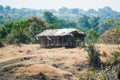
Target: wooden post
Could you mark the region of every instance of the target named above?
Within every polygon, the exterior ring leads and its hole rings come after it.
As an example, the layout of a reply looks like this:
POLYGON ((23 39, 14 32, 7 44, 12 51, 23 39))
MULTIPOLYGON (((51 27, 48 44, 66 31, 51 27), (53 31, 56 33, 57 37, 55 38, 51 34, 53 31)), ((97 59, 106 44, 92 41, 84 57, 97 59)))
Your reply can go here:
POLYGON ((45 42, 44 43, 46 48, 47 44, 47 39, 45 37, 45 42))
POLYGON ((75 37, 73 35, 73 47, 75 47, 75 37))
POLYGON ((59 35, 57 38, 57 48, 59 45, 59 35))
POLYGON ((68 45, 68 36, 66 36, 66 48, 68 45))
POLYGON ((57 37, 55 37, 55 48, 57 45, 57 37))
POLYGON ((50 38, 49 43, 49 48, 51 48, 51 37, 48 38, 50 38))
POLYGON ((65 35, 65 48, 67 45, 67 37, 65 35))
POLYGON ((53 47, 55 47, 55 37, 53 37, 53 47))
POLYGON ((62 38, 62 48, 64 46, 63 43, 63 35, 62 38))

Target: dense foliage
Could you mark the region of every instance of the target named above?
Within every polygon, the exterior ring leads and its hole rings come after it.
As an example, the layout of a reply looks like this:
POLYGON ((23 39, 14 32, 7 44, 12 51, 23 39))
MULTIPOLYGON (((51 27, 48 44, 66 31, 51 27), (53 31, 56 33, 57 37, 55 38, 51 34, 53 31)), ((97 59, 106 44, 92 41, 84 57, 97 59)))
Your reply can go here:
POLYGON ((107 42, 111 43, 115 44, 113 43, 118 44, 120 44, 120 21, 116 20, 117 21, 113 21, 111 22, 110 20, 110 23, 115 23, 116 25, 116 27, 112 28, 109 29, 104 32, 101 36, 101 41, 106 42, 104 43, 109 43, 107 42))
POLYGON ((100 52, 96 49, 94 45, 89 45, 88 48, 87 52, 88 50, 88 58, 89 64, 95 67, 100 67, 101 62, 100 59, 100 52))
POLYGON ((114 28, 108 30, 103 33, 101 37, 101 40, 107 43, 111 43, 115 44, 113 43, 120 44, 120 25, 119 25, 114 28))
POLYGON ((31 18, 24 20, 22 20, 18 22, 14 22, 6 23, 5 26, 0 28, 0 39, 9 44, 17 43, 21 42, 22 43, 37 43, 37 41, 35 37, 35 35, 36 35, 45 29, 46 29, 46 26, 44 21, 43 20, 43 19, 36 17, 31 17, 31 18))
POLYGON ((23 8, 20 9, 12 8, 9 6, 3 7, 5 6, 0 5, 0 25, 2 26, 8 22, 15 22, 22 21, 20 20, 26 19, 32 16, 37 16, 43 18, 47 19, 46 20, 46 22, 50 23, 48 25, 50 26, 54 26, 51 23, 54 23, 54 25, 58 26, 60 26, 62 28, 69 28, 73 27, 83 31, 87 31, 87 30, 92 28, 97 31, 98 31, 100 35, 101 34, 106 30, 109 28, 107 27, 113 27, 112 23, 111 25, 107 25, 105 22, 107 20, 111 19, 115 20, 113 19, 118 19, 119 21, 120 17, 120 12, 113 11, 110 7, 106 7, 102 8, 97 11, 93 9, 89 9, 88 11, 85 11, 81 9, 75 8, 70 9, 65 7, 60 8, 58 11, 53 9, 45 10, 41 10, 41 9, 39 10, 23 8))
MULTIPOLYGON (((85 11, 81 9, 75 8, 71 9, 64 7, 61 8, 57 11, 53 9, 45 10, 39 10, 23 8, 20 9, 12 8, 9 6, 3 7, 5 6, 0 5, 0 40, 5 40, 3 41, 11 44, 12 43, 18 42, 29 43, 35 43, 37 42, 34 36, 38 33, 42 31, 47 28, 53 29, 68 28, 75 28, 88 34, 86 41, 92 41, 96 42, 97 41, 99 36, 103 34, 103 36, 108 33, 114 32, 114 30, 110 28, 115 28, 118 24, 114 22, 115 20, 119 21, 120 19, 120 12, 113 11, 110 7, 106 7, 102 8, 97 11, 93 9, 89 9, 88 11, 85 11), (30 17, 32 16, 38 16, 36 17, 30 17), (44 20, 43 22, 42 18, 41 20, 42 17, 44 20), (109 30, 108 32, 105 30, 109 30), (41 18, 39 18, 40 16, 41 18)), ((116 37, 120 37, 118 33, 117 36, 115 32, 116 37)), ((115 38, 117 41, 119 38, 118 39, 115 38)), ((104 37, 103 37, 103 38, 107 39, 104 37)), ((119 42, 120 41, 116 42, 119 43, 119 42)), ((118 28, 117 30, 119 30, 118 28)))

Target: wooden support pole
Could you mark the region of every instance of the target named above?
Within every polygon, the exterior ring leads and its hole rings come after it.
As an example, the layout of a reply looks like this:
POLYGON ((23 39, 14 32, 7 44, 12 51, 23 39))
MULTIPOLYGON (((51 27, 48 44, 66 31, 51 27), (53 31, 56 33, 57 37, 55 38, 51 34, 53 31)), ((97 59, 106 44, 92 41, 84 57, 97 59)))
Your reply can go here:
POLYGON ((63 35, 62 38, 62 48, 64 46, 63 43, 63 35))
POLYGON ((57 45, 57 37, 55 37, 55 48, 57 45))

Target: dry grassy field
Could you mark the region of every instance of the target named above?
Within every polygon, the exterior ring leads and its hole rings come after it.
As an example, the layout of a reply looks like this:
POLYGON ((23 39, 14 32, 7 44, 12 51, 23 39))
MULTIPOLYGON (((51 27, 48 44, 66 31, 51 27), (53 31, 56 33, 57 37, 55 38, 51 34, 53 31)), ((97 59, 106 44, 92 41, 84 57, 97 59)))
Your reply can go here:
MULTIPOLYGON (((25 45, 23 43, 21 47, 13 45, 9 45, 2 48, 0 48, 0 80, 79 80, 79 77, 87 74, 88 68, 87 66, 88 62, 87 58, 88 54, 86 50, 83 48, 67 48, 67 49, 63 47, 61 48, 54 48, 48 49, 42 48, 41 49, 39 45, 25 45)), ((117 49, 117 47, 120 45, 110 45, 100 44, 96 44, 96 47, 100 50, 101 54, 101 58, 102 62, 105 62, 112 59, 112 54, 111 56, 110 51, 117 49)))

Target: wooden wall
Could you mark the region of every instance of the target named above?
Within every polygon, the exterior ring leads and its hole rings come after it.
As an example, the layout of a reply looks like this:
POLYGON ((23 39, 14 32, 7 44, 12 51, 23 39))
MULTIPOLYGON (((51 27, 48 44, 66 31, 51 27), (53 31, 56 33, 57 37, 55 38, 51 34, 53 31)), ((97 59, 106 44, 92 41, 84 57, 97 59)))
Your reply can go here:
POLYGON ((41 47, 51 48, 54 47, 75 47, 76 45, 76 40, 79 39, 82 41, 84 41, 84 37, 82 36, 77 37, 75 36, 68 35, 64 36, 43 36, 39 38, 41 47))

